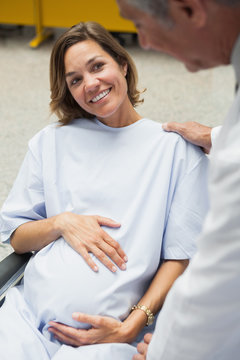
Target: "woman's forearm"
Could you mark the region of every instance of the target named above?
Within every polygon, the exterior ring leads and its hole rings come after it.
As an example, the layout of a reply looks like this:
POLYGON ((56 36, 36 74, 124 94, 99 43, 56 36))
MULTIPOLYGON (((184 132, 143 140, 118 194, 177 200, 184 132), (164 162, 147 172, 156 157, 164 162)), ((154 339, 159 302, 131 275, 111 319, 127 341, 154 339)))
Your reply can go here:
MULTIPOLYGON (((161 266, 151 283, 147 291, 141 299, 139 300, 138 305, 145 305, 155 314, 159 311, 163 304, 167 294, 172 285, 177 278, 179 276, 183 273, 187 266, 190 260, 166 260, 161 266)), ((147 320, 147 315, 141 310, 138 309, 131 312, 127 319, 124 321, 123 336, 127 342, 131 342, 135 339, 138 334, 146 324, 147 320)))
POLYGON ((30 251, 37 251, 41 249, 57 239, 61 236, 61 232, 57 224, 58 224, 57 219, 58 215, 46 219, 34 221, 30 221, 19 226, 14 232, 11 237, 11 244, 15 251, 15 252, 21 254, 30 251))
POLYGON ((106 226, 114 228, 119 228, 121 224, 111 219, 97 215, 81 215, 69 212, 64 212, 60 214, 43 220, 30 221, 18 227, 11 237, 11 244, 16 253, 22 253, 30 251, 36 251, 40 250, 47 245, 61 237, 77 252, 82 256, 87 263, 95 272, 99 270, 90 253, 94 255, 111 271, 115 272, 117 269, 114 263, 122 270, 126 269, 125 263, 127 259, 126 255, 117 241, 112 238, 101 226, 106 226))
POLYGON ((189 260, 168 260, 164 261, 160 268, 153 279, 146 293, 141 299, 138 303, 145 305, 150 308, 153 313, 155 314, 159 311, 163 304, 166 296, 171 287, 174 282, 184 271, 188 265, 189 260))

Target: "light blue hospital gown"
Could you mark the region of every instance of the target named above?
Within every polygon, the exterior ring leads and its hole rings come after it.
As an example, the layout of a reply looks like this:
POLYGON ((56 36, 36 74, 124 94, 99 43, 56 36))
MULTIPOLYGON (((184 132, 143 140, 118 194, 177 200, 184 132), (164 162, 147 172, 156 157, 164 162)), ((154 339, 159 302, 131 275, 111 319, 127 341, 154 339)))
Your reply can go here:
MULTIPOLYGON (((104 228, 108 233, 119 242, 128 256, 127 270, 112 273, 95 259, 99 267, 99 272, 95 273, 87 266, 81 256, 76 252, 61 238, 42 249, 30 261, 25 271, 24 284, 9 291, 6 301, 0 311, 0 360, 88 359, 117 360, 130 359, 136 351, 135 344, 104 344, 85 346, 77 348, 63 345, 56 341, 48 331, 48 321, 53 320, 80 328, 87 328, 87 324, 82 324, 72 320, 72 313, 77 311, 110 316, 122 320, 127 317, 131 308, 143 296, 162 259, 189 259, 195 251, 195 240, 201 229, 203 220, 208 207, 207 192, 207 159, 200 149, 186 142, 177 134, 164 132, 160 124, 147 119, 142 119, 132 125, 121 128, 111 128, 96 120, 77 119, 70 125, 61 127, 53 124, 40 131, 29 143, 29 149, 12 190, 2 209, 0 226, 3 240, 7 241, 14 230, 20 225, 28 221, 44 219, 66 211, 71 211, 78 214, 96 214, 109 217, 121 223, 120 229, 104 228)), ((137 338, 142 339, 143 333, 137 338)))

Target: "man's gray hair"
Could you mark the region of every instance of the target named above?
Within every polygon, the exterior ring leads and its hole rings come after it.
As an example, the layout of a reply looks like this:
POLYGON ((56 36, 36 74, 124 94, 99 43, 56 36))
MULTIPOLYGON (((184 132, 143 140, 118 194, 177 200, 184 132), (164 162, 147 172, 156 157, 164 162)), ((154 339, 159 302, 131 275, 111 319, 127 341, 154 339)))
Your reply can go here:
MULTIPOLYGON (((166 20, 170 20, 169 12, 168 10, 168 6, 169 0, 125 0, 128 4, 133 6, 144 12, 146 12, 155 17, 159 19, 166 20)), ((218 3, 227 6, 231 6, 240 5, 240 0, 214 0, 218 3)))
POLYGON ((146 12, 158 18, 164 19, 168 18, 168 0, 126 0, 126 2, 130 5, 131 5, 144 12, 146 12))

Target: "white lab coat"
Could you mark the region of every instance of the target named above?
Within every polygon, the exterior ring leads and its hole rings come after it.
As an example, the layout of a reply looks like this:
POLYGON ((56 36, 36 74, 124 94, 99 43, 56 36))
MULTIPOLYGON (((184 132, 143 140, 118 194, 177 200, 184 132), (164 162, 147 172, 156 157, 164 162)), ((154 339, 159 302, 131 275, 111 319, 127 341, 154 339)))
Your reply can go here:
MULTIPOLYGON (((198 251, 187 270, 175 283, 168 296, 157 322, 156 329, 148 350, 147 360, 240 360, 240 354, 240 206, 240 91, 238 91, 236 98, 216 142, 212 155, 212 162, 210 172, 210 210, 201 236, 198 241, 198 251)), ((232 63, 235 69, 237 80, 240 81, 240 36, 232 53, 232 63)))

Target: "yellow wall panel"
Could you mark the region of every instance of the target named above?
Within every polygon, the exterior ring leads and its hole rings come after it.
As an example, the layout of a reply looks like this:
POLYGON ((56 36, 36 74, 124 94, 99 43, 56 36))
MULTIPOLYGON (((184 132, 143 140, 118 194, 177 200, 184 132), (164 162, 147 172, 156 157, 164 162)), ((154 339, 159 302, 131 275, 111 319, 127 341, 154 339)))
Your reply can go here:
POLYGON ((120 17, 118 8, 116 4, 115 0, 41 0, 42 25, 48 27, 69 27, 81 21, 97 21, 111 31, 136 32, 134 25, 130 22, 120 17))
POLYGON ((33 0, 0 0, 0 23, 10 24, 25 25, 33 25, 34 23, 34 19, 33 0))
POLYGON ((0 23, 22 25, 35 25, 36 29, 36 36, 30 43, 30 47, 36 47, 53 33, 45 28, 58 27, 69 27, 81 21, 95 21, 101 23, 108 31, 123 32, 131 32, 136 33, 136 29, 132 23, 120 17, 118 8, 116 4, 115 0, 0 0, 0 23))

